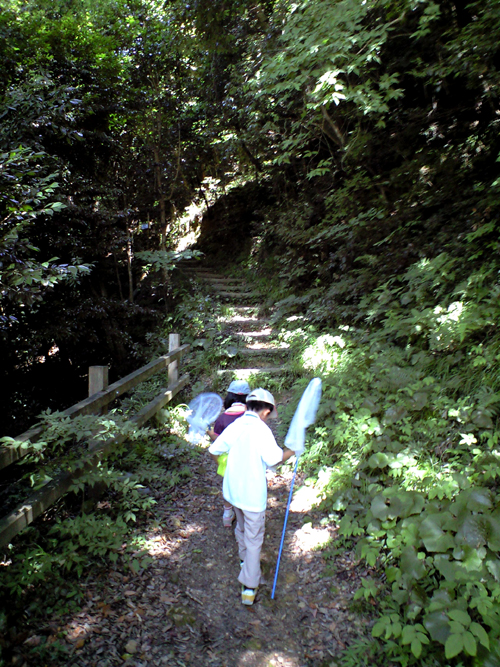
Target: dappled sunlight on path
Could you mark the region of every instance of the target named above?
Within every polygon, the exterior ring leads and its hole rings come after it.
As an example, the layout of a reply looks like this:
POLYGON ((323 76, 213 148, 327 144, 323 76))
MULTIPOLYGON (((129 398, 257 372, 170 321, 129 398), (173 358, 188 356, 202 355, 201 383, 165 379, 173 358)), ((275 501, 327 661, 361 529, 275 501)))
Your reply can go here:
MULTIPOLYGON (((190 458, 191 479, 159 498, 153 514, 138 541, 142 554, 136 558, 141 565, 137 573, 115 571, 87 583, 88 603, 79 615, 67 623, 68 640, 74 648, 72 665, 79 667, 110 667, 116 665, 143 667, 169 665, 181 667, 331 667, 336 656, 354 639, 367 633, 364 624, 351 609, 353 595, 363 575, 350 552, 334 553, 327 548, 336 535, 336 527, 316 509, 320 493, 298 476, 288 521, 275 597, 271 601, 271 591, 292 475, 290 467, 268 472, 268 504, 265 539, 261 559, 264 583, 259 587, 255 604, 250 607, 242 606, 237 546, 232 529, 224 528, 222 522, 222 481, 206 451, 200 447, 190 458)), ((259 350, 257 368, 235 368, 217 372, 218 376, 243 377, 263 372, 283 373, 287 368, 277 365, 284 345, 275 339, 270 321, 259 318, 256 306, 235 305, 226 307, 226 314, 218 319, 226 325, 226 334, 235 335, 246 347, 239 352, 252 355, 259 350), (264 353, 273 349, 278 355, 274 360, 264 353)), ((280 419, 269 424, 275 431, 280 419)), ((216 282, 228 281, 211 277, 216 282)))
MULTIPOLYGON (((85 585, 87 602, 81 612, 66 622, 67 641, 73 646, 72 665, 86 667, 175 665, 181 667, 207 665, 218 667, 284 667, 329 666, 331 659, 346 645, 353 630, 348 609, 352 591, 353 561, 347 553, 342 557, 343 571, 339 574, 330 571, 320 549, 333 533, 316 522, 314 510, 306 498, 313 500, 314 494, 303 494, 299 483, 296 506, 290 514, 275 600, 271 600, 269 586, 261 586, 254 607, 244 607, 240 601, 240 588, 237 578, 239 564, 233 530, 223 528, 221 517, 222 504, 220 480, 205 453, 193 461, 193 476, 187 484, 176 489, 174 496, 158 501, 154 516, 142 535, 143 554, 148 554, 153 561, 137 574, 115 570, 89 579, 85 585)), ((262 561, 264 577, 272 582, 292 472, 269 474, 269 505, 262 561)))

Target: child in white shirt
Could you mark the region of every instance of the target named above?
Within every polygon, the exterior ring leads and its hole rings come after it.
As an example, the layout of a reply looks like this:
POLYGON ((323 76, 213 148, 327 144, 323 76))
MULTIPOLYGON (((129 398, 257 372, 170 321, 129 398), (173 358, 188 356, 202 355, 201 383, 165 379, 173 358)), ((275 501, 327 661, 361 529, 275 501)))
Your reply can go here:
POLYGON ((242 603, 248 605, 253 604, 261 576, 260 563, 260 554, 264 537, 267 496, 266 469, 289 459, 295 453, 290 450, 282 450, 277 444, 272 432, 266 423, 269 417, 277 416, 274 398, 270 392, 259 387, 247 396, 247 412, 225 428, 221 434, 210 447, 209 452, 215 457, 228 452, 227 465, 223 485, 223 495, 225 500, 233 505, 237 521, 235 532, 242 567, 238 578, 243 586, 242 595, 242 603))

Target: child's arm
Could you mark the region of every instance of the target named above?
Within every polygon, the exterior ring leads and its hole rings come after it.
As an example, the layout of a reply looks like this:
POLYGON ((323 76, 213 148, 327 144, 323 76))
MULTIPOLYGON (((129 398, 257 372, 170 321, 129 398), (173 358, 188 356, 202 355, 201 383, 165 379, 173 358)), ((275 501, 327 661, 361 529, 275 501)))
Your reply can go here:
MULTIPOLYGON (((213 459, 218 466, 219 462, 219 458, 223 453, 227 453, 228 450, 219 451, 218 453, 213 453, 210 451, 214 445, 212 443, 209 448, 209 453, 212 459, 213 459)), ((221 435, 214 432, 213 433, 214 437, 212 438, 211 432, 209 430, 209 434, 213 441, 213 442, 217 440, 220 436, 221 435)))
POLYGON ((282 463, 286 461, 290 458, 295 455, 295 452, 294 451, 287 448, 286 447, 283 451, 283 457, 281 463, 282 463))
POLYGON ((274 465, 269 467, 269 470, 276 472, 277 471, 277 467, 286 461, 294 455, 296 455, 294 451, 287 448, 283 450, 282 455, 282 460, 277 463, 274 465))

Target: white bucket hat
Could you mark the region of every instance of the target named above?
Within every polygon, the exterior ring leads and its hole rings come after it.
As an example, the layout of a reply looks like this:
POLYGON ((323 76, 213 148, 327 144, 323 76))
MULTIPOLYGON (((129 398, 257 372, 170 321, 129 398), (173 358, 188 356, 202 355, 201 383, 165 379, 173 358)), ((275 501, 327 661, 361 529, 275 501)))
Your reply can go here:
POLYGON ((275 405, 275 400, 272 394, 268 391, 262 388, 257 388, 247 395, 246 402, 255 401, 260 401, 265 402, 272 405, 273 409, 269 416, 274 418, 278 416, 278 414, 275 405))

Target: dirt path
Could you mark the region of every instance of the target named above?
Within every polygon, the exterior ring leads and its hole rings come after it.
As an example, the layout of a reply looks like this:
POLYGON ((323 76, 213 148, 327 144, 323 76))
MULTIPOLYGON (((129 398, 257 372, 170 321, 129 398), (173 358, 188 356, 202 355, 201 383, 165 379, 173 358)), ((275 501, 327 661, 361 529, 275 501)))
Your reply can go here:
MULTIPOLYGON (((159 525, 150 529, 145 536, 153 562, 141 575, 131 576, 114 571, 88 584, 88 601, 80 614, 67 624, 68 640, 75 646, 71 665, 99 667, 127 664, 137 667, 162 665, 232 667, 295 667, 336 665, 333 659, 358 632, 356 615, 349 612, 349 601, 358 585, 354 562, 349 555, 336 559, 335 567, 325 560, 318 548, 331 534, 311 511, 306 487, 299 488, 290 515, 275 600, 271 600, 271 585, 259 587, 257 602, 250 608, 240 603, 240 587, 237 581, 239 563, 233 531, 222 526, 220 480, 210 462, 201 460, 195 467, 195 476, 169 500, 157 503, 155 514, 159 525)), ((264 574, 271 584, 278 551, 291 474, 270 475, 266 536, 262 557, 264 574)))
MULTIPOLYGON (((359 587, 359 577, 365 574, 357 569, 351 554, 344 554, 328 561, 320 549, 334 534, 335 529, 322 527, 321 516, 312 509, 314 491, 298 479, 291 509, 275 599, 271 601, 271 591, 292 472, 268 473, 269 494, 265 541, 262 554, 263 572, 269 584, 259 588, 256 604, 248 608, 241 604, 238 576, 239 561, 233 531, 222 526, 221 480, 207 452, 191 461, 194 477, 166 499, 160 499, 154 510, 154 518, 144 531, 144 546, 153 561, 145 570, 136 575, 116 569, 88 581, 85 606, 77 616, 68 620, 63 629, 73 649, 70 665, 82 667, 105 667, 119 665, 139 667, 169 665, 183 667, 212 665, 216 667, 329 667, 337 664, 335 659, 349 643, 363 631, 362 622, 350 609, 353 592, 359 587)), ((250 347, 260 340, 270 348, 271 331, 266 323, 250 313, 238 318, 230 325, 235 335, 243 334, 250 347), (260 329, 252 332, 258 322, 260 329)))

